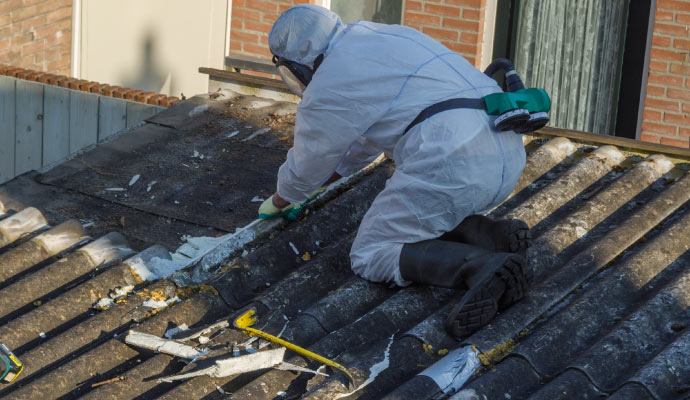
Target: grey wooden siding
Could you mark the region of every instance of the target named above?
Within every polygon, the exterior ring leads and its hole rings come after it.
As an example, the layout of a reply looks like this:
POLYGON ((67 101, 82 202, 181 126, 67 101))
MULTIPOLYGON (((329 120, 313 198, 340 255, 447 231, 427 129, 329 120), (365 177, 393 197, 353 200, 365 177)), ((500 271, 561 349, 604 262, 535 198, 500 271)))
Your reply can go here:
POLYGON ((163 107, 103 96, 4 76, 0 76, 0 183, 7 181, 21 174, 65 159, 70 155, 88 146, 104 140, 116 133, 132 126, 164 109, 163 107))

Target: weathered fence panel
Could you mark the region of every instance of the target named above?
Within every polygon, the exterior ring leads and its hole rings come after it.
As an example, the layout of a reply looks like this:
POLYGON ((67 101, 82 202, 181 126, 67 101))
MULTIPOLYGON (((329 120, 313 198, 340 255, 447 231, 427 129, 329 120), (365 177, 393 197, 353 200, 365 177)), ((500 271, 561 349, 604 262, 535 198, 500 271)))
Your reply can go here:
POLYGON ((61 160, 67 157, 70 153, 70 139, 69 135, 70 119, 70 95, 69 91, 59 87, 49 86, 44 86, 44 98, 43 153, 42 164, 47 165, 61 160))
POLYGON ((113 135, 133 126, 163 109, 163 107, 63 88, 0 75, 0 184, 26 172, 59 162, 88 146, 104 140, 113 135))
POLYGON ((98 136, 98 96, 84 92, 72 91, 70 94, 70 131, 69 133, 70 153, 76 152, 85 147, 97 142, 98 136))
POLYGON ((101 142, 113 134, 123 130, 126 128, 127 114, 127 104, 120 99, 105 97, 100 97, 99 116, 98 141, 101 142))
POLYGON ((16 115, 15 130, 15 174, 19 175, 30 170, 42 167, 43 114, 43 85, 31 81, 17 80, 16 85, 16 105, 15 111, 16 115))
POLYGON ((15 156, 14 152, 15 144, 15 84, 16 80, 5 76, 0 76, 0 183, 15 177, 14 172, 15 156))

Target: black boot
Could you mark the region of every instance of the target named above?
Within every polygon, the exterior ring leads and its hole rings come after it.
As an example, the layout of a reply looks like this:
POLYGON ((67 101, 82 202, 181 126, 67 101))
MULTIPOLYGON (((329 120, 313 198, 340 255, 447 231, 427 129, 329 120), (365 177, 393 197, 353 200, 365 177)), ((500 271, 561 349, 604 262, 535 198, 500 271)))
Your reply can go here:
POLYGON ((456 228, 440 237, 439 239, 475 245, 488 250, 499 252, 505 252, 518 253, 524 256, 528 247, 531 245, 531 236, 529 228, 525 222, 518 219, 494 220, 488 217, 481 215, 471 215, 464 219, 456 228))
POLYGON ((438 240, 428 240, 404 245, 400 257, 400 271, 403 279, 414 282, 450 288, 456 288, 466 291, 461 301, 452 309, 446 322, 447 329, 456 337, 466 337, 492 320, 498 310, 505 308, 522 298, 529 286, 531 276, 524 258, 517 254, 492 252, 467 244, 438 240))

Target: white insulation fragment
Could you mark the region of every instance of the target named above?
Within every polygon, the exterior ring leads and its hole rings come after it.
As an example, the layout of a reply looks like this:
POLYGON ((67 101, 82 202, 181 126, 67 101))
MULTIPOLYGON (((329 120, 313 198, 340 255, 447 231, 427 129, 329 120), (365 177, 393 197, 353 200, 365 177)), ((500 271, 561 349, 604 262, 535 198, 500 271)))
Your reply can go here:
POLYGON ((159 352, 170 355, 193 360, 208 353, 208 352, 197 349, 191 346, 176 342, 176 341, 165 339, 157 336, 130 330, 125 339, 125 343, 135 346, 159 352))
POLYGON ((113 188, 107 188, 104 190, 109 191, 113 191, 117 192, 122 191, 126 191, 126 189, 125 188, 115 187, 113 188))
POLYGON ((264 199, 258 196, 254 196, 256 197, 252 198, 251 202, 262 202, 266 199, 264 199))
POLYGON ((274 367, 282 362, 286 348, 282 347, 276 349, 264 351, 237 357, 232 357, 216 360, 214 365, 210 367, 159 379, 158 382, 171 382, 191 378, 196 376, 207 375, 214 378, 218 378, 274 367))
POLYGON ((236 130, 232 132, 225 137, 227 138, 231 138, 235 136, 241 132, 238 130, 236 130))
POLYGON ((152 188, 157 182, 158 181, 153 180, 155 181, 150 182, 147 186, 147 190, 145 191, 149 192, 152 188))
POLYGON ((291 242, 289 242, 289 245, 295 254, 298 255, 300 254, 298 250, 295 245, 291 242))

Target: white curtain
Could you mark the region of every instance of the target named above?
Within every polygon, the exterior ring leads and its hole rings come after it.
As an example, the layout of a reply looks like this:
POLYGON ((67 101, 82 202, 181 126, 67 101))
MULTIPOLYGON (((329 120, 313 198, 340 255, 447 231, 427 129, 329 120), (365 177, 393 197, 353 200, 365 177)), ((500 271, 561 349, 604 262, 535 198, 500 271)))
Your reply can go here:
POLYGON ((552 103, 550 126, 604 134, 614 134, 623 47, 626 25, 628 0, 520 0, 513 60, 519 73, 528 87, 542 87, 551 95, 552 103))

